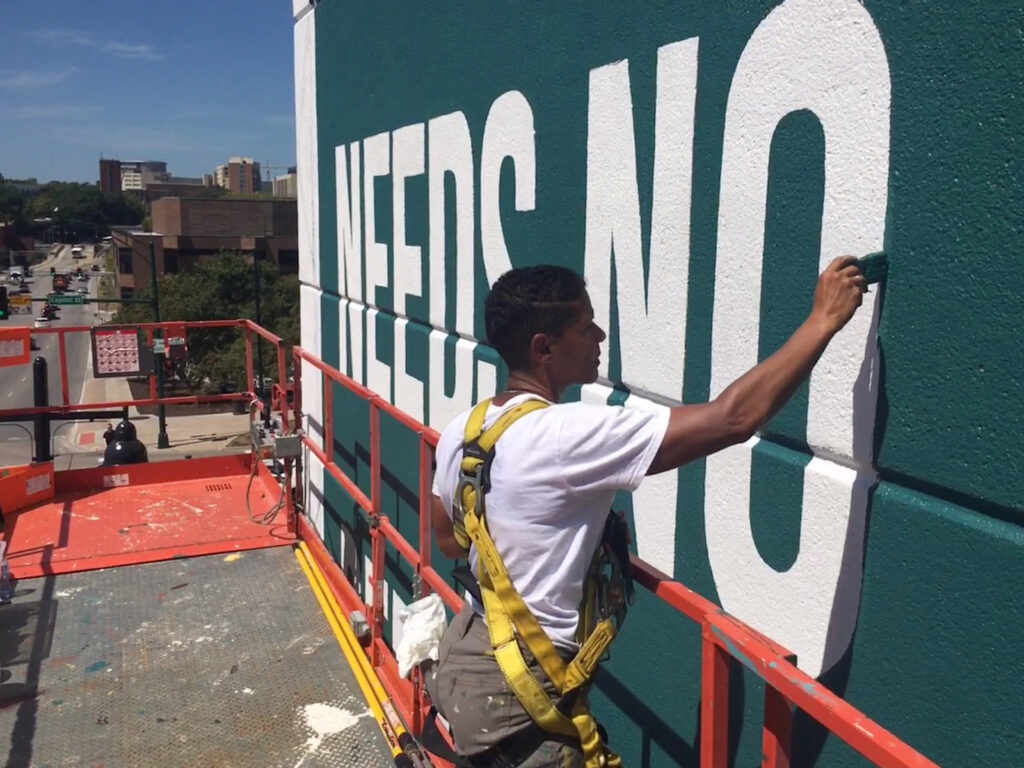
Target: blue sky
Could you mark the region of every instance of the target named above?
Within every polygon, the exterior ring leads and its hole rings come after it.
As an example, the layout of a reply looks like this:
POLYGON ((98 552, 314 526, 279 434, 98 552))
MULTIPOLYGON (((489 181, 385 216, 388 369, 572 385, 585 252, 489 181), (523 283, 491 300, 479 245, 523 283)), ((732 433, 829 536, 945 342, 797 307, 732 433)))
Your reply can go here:
POLYGON ((99 156, 129 160, 165 160, 171 175, 197 177, 234 156, 251 156, 264 167, 262 176, 279 175, 295 162, 292 16, 289 0, 0 0, 0 173, 9 178, 97 182, 99 156))

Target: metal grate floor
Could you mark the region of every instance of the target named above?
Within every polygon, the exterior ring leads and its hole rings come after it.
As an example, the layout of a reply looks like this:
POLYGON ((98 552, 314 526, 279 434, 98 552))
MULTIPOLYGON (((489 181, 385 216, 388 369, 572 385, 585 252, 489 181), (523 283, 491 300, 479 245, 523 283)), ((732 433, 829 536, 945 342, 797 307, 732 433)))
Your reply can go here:
POLYGON ((159 766, 306 768, 323 767, 370 768, 393 765, 391 755, 290 546, 19 580, 12 605, 0 606, 0 763, 12 768, 77 765, 103 768, 159 766))

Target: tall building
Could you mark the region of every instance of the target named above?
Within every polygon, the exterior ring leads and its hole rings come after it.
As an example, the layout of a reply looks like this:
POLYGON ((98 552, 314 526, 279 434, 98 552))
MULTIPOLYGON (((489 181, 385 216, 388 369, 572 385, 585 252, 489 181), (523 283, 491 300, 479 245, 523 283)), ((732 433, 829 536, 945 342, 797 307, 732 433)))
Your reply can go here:
POLYGON ((120 191, 122 189, 121 184, 121 164, 119 160, 115 159, 105 159, 101 157, 99 164, 99 185, 102 192, 120 191))
POLYGON ((273 196, 283 198, 297 198, 297 182, 296 167, 288 167, 288 173, 281 175, 275 177, 273 183, 273 196))
POLYGON ((163 161, 121 161, 121 190, 143 190, 149 185, 155 183, 170 183, 170 175, 167 171, 167 163, 163 161))
POLYGON ((241 193, 260 192, 262 183, 259 163, 254 161, 252 157, 232 157, 227 164, 217 166, 214 176, 216 184, 227 189, 232 192, 241 193))
POLYGON ((99 162, 100 178, 100 191, 143 190, 152 183, 169 183, 171 178, 167 170, 167 163, 163 161, 124 161, 101 158, 99 162))

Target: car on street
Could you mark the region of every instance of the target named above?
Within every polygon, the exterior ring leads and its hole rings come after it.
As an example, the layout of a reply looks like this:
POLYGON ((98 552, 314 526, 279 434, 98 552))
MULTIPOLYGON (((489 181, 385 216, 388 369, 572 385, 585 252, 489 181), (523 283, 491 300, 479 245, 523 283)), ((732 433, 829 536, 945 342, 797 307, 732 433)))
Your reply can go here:
POLYGON ((72 257, 76 259, 84 257, 84 250, 82 246, 77 244, 71 248, 72 257))
POLYGON ((20 294, 31 293, 31 287, 26 283, 22 282, 17 289, 14 290, 13 293, 20 294))
POLYGON ((89 278, 87 274, 81 273, 78 278, 79 282, 88 282, 89 278))
POLYGON ((51 327, 50 318, 43 316, 35 318, 34 325, 35 328, 47 328, 51 327))
POLYGON ((88 295, 88 288, 84 287, 80 287, 77 289, 77 293, 83 295, 88 295))

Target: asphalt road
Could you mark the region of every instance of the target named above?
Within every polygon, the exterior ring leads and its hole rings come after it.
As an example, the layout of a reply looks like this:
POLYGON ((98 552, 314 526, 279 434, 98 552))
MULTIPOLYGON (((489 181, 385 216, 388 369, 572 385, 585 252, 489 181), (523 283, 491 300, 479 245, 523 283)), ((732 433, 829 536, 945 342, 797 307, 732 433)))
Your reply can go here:
MULTIPOLYGON (((69 403, 80 403, 91 360, 89 333, 82 332, 65 335, 69 403)), ((0 410, 33 407, 33 364, 26 366, 0 367, 0 410)), ((31 419, 17 422, 0 422, 0 466, 31 462, 33 425, 31 419)), ((40 349, 32 351, 33 360, 42 357, 47 361, 49 398, 51 406, 63 403, 59 350, 57 333, 34 333, 40 349)), ((92 247, 86 246, 87 259, 72 259, 70 246, 64 246, 54 265, 58 272, 73 271, 79 264, 90 277, 88 283, 73 281, 74 292, 80 286, 88 288, 90 298, 94 297, 97 281, 89 269, 92 263, 92 247)), ((79 306, 65 306, 60 309, 58 317, 51 322, 51 327, 93 325, 95 305, 86 304, 79 306)), ((33 298, 44 298, 50 292, 51 280, 48 266, 33 268, 33 276, 29 281, 33 298)), ((12 315, 9 325, 32 325, 42 306, 42 302, 32 301, 32 315, 12 315)), ((54 421, 51 425, 51 434, 66 435, 74 428, 70 422, 54 421)))

